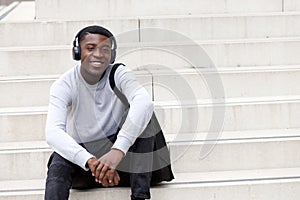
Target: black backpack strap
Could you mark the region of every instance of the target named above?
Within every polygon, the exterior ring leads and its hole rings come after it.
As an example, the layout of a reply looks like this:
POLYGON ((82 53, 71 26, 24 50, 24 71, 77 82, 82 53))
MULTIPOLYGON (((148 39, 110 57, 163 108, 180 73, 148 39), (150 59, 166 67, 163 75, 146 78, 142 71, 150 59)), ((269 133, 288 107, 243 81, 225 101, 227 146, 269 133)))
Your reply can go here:
POLYGON ((121 92, 116 86, 114 78, 115 73, 118 67, 121 65, 125 66, 125 65, 121 63, 117 63, 113 65, 109 76, 109 81, 111 88, 124 105, 129 106, 128 100, 127 99, 124 94, 121 93, 121 92))
POLYGON ((114 76, 116 71, 119 66, 122 65, 124 66, 125 65, 121 63, 117 63, 113 65, 109 76, 109 82, 112 89, 113 91, 115 87, 115 83, 114 76))

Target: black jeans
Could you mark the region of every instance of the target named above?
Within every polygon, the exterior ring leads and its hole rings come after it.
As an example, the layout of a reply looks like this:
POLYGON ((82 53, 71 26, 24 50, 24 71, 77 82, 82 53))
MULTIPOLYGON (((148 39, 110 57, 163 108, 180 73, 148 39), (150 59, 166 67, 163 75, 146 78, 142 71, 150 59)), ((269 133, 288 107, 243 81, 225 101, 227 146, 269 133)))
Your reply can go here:
MULTIPOLYGON (((46 183, 45 200, 67 200, 69 197, 70 188, 79 189, 101 188, 102 185, 96 182, 90 171, 85 171, 80 167, 64 158, 55 152, 51 156, 48 163, 48 169, 46 183)), ((150 199, 150 193, 152 160, 149 156, 142 157, 147 159, 141 160, 139 155, 137 160, 129 153, 130 157, 126 155, 119 165, 123 167, 117 169, 120 179, 119 187, 131 187, 131 199, 150 199), (143 165, 143 171, 137 169, 143 165), (136 171, 140 171, 140 173, 133 173, 136 171)), ((129 150, 129 152, 139 153, 152 151, 154 143, 154 136, 149 138, 138 138, 134 144, 129 150)), ((101 156, 110 149, 111 144, 104 144, 104 146, 99 145, 99 140, 93 145, 90 144, 86 145, 82 145, 90 152, 94 155, 98 153, 97 157, 101 156), (86 146, 100 146, 103 151, 94 153, 92 148, 86 146)), ((109 138, 112 142, 116 140, 116 135, 114 135, 109 138)))

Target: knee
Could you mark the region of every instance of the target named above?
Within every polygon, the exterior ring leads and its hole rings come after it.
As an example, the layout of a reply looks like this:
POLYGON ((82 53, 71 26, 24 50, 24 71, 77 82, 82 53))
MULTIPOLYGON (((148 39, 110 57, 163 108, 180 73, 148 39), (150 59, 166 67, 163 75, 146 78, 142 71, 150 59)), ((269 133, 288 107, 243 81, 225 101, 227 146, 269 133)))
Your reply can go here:
POLYGON ((72 180, 72 176, 75 170, 75 166, 71 163, 60 156, 58 154, 54 153, 49 159, 47 177, 47 181, 53 181, 53 180, 61 182, 71 182, 72 180))
POLYGON ((48 179, 53 179, 60 180, 64 182, 64 181, 71 180, 72 174, 72 169, 69 167, 59 163, 54 163, 50 165, 48 169, 47 176, 48 179))

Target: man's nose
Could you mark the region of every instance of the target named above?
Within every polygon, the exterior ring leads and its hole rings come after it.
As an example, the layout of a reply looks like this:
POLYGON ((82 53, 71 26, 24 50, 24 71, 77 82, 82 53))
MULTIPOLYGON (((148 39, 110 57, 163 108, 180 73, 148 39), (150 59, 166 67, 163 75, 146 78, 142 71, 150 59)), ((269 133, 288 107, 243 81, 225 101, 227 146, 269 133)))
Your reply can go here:
POLYGON ((102 57, 104 55, 102 50, 99 46, 98 48, 95 48, 93 52, 93 55, 97 57, 102 57))

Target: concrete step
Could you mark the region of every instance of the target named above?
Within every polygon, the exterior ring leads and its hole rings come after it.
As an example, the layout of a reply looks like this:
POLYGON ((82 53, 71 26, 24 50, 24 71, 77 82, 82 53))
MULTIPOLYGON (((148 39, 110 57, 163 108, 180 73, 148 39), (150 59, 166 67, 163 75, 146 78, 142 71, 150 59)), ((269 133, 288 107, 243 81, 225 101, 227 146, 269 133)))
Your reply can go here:
POLYGON ((293 12, 282 13, 282 12, 269 13, 265 13, 242 14, 227 14, 193 15, 156 16, 146 17, 115 18, 115 19, 108 18, 95 20, 65 21, 55 21, 51 20, 47 21, 34 20, 25 22, 21 20, 6 22, 6 17, 0 24, 0 36, 7 39, 0 41, 0 47, 24 46, 59 45, 70 45, 76 33, 83 27, 90 24, 98 24, 107 27, 114 33, 117 38, 118 42, 134 42, 141 41, 145 42, 160 41, 174 41, 191 39, 196 40, 234 39, 259 38, 286 37, 294 37, 300 35, 300 14, 293 12), (148 28, 154 28, 159 30, 154 31, 148 28), (24 29, 28 34, 24 35, 24 29), (126 38, 121 36, 126 34, 126 38))
POLYGON ((282 0, 254 0, 250 1, 244 0, 243 1, 237 0, 213 0, 209 1, 201 0, 189 0, 184 3, 179 0, 171 0, 163 1, 155 0, 150 2, 145 0, 131 1, 116 0, 112 2, 108 0, 102 1, 92 0, 89 4, 85 4, 84 0, 66 1, 59 0, 51 1, 46 3, 42 0, 36 0, 36 15, 37 19, 45 20, 49 19, 62 20, 75 20, 96 19, 110 17, 138 16, 177 15, 191 15, 207 13, 229 13, 264 12, 275 12, 273 11, 281 12, 283 9, 282 0), (93 12, 95 7, 101 8, 101 12, 93 12), (65 9, 72 5, 72 10, 65 9), (82 11, 82 5, 85 5, 85 9, 82 11), (54 11, 56 15, 53 15, 54 11))
MULTIPOLYGON (((0 101, 0 108, 11 107, 19 107, 26 106, 24 107, 41 106, 47 106, 49 102, 49 96, 50 88, 54 81, 58 79, 58 76, 31 76, 27 77, 16 77, 0 78, 0 92, 7 95, 2 97, 0 101)), ((146 71, 139 71, 135 72, 137 80, 142 84, 152 97, 152 85, 150 84, 152 81, 152 76, 146 71)))
MULTIPOLYGON (((300 154, 297 150, 300 144, 299 129, 298 132, 293 132, 294 135, 282 136, 283 137, 263 136, 264 132, 260 131, 260 136, 256 138, 242 138, 222 139, 215 141, 210 140, 170 141, 169 145, 171 156, 171 161, 174 172, 179 173, 217 172, 224 171, 247 170, 300 167, 300 154)), ((1 181, 8 180, 17 180, 40 179, 45 179, 47 162, 52 151, 44 142, 34 141, 36 142, 16 143, 7 143, 1 144, 0 160, 3 164, 1 166, 1 181), (24 164, 31 167, 26 167, 26 173, 24 173, 24 164)))
MULTIPOLYGON (((150 65, 154 65, 161 66, 173 69, 176 68, 189 67, 192 65, 196 67, 232 67, 284 65, 296 65, 300 63, 300 59, 297 53, 300 49, 300 38, 288 38, 240 40, 218 40, 195 43, 176 42, 172 43, 168 42, 150 43, 134 43, 126 44, 122 43, 119 45, 117 61, 125 63, 133 68, 141 68, 150 65)), ((1 76, 23 76, 25 71, 25 75, 47 75, 60 74, 75 64, 71 56, 71 46, 42 46, 38 47, 0 47, 0 64, 1 76)))
MULTIPOLYGON (((289 168, 287 169, 259 170, 238 171, 233 172, 203 173, 181 173, 176 174, 176 179, 170 183, 165 183, 159 186, 153 187, 151 190, 153 200, 166 200, 173 199, 178 200, 182 199, 182 194, 185 194, 185 198, 192 199, 199 199, 199 194, 202 198, 220 200, 243 199, 248 200, 255 198, 257 200, 267 200, 271 199, 280 200, 291 200, 298 199, 300 195, 298 188, 300 184, 299 177, 299 168, 289 168)), ((43 199, 45 181, 37 179, 39 180, 11 181, 4 181, 0 182, 1 189, 0 192, 0 199, 11 200, 28 200, 43 199)), ((99 196, 103 197, 107 200, 114 199, 127 199, 130 193, 129 188, 123 188, 113 187, 115 188, 95 189, 82 191, 78 190, 71 190, 71 195, 70 199, 91 199, 99 196)))
MULTIPOLYGON (((300 138, 299 129, 288 130, 266 130, 228 132, 224 132, 218 136, 213 133, 185 134, 166 134, 166 136, 170 149, 173 168, 175 172, 205 172, 229 170, 240 170, 264 168, 289 167, 299 167, 300 163, 299 154, 297 150, 300 142, 300 138)), ((0 143, 0 161, 4 164, 0 166, 1 172, 1 180, 19 180, 44 178, 46 173, 46 167, 47 161, 52 151, 44 141, 29 141, 27 142, 20 142, 0 143), (24 174, 24 163, 31 167, 24 174)))
POLYGON ((300 2, 297 0, 284 0, 283 2, 284 8, 285 13, 287 11, 300 11, 300 2))
POLYGON ((19 107, 21 108, 4 109, 0 109, 0 116, 1 138, 3 135, 3 141, 7 142, 14 141, 19 142, 23 141, 38 140, 45 140, 44 132, 46 119, 47 115, 46 110, 48 108, 34 107, 23 107, 25 108, 19 107))
MULTIPOLYGON (((199 132, 228 131, 256 130, 261 129, 275 129, 296 128, 300 128, 299 120, 300 96, 290 96, 292 97, 257 98, 235 99, 229 99, 217 101, 189 102, 179 102, 175 101, 169 102, 155 102, 156 106, 155 110, 158 118, 164 131, 168 133, 195 133, 199 132)), ((47 112, 47 107, 18 107, 14 108, 0 108, 0 135, 3 141, 15 141, 38 140, 44 137, 44 129, 47 112)))
MULTIPOLYGON (((277 129, 257 130, 235 131, 222 131, 217 135, 213 133, 206 132, 196 133, 181 133, 165 132, 164 130, 164 134, 167 143, 181 143, 195 141, 205 141, 209 142, 214 141, 225 141, 244 140, 248 139, 253 140, 261 138, 262 139, 281 138, 285 138, 298 137, 300 133, 299 134, 300 128, 296 128, 294 129, 277 129), (214 138, 210 137, 212 136, 217 136, 214 138)), ((48 145, 46 144, 45 137, 39 139, 37 138, 32 138, 31 140, 23 141, 9 141, 0 143, 0 151, 7 150, 15 150, 19 148, 24 150, 43 149, 48 149, 48 145)), ((30 130, 26 132, 30 135, 30 130)), ((44 135, 44 133, 41 134, 44 135)))
POLYGON ((225 171, 244 170, 264 168, 265 169, 273 168, 298 167, 300 166, 300 162, 296 162, 300 159, 300 154, 295 152, 300 142, 300 136, 295 137, 279 138, 260 138, 250 139, 230 140, 206 141, 184 142, 170 143, 171 158, 173 166, 173 170, 176 172, 202 172, 225 171))
POLYGON ((239 67, 285 65, 296 65, 300 63, 300 59, 295 54, 300 48, 300 37, 288 37, 286 38, 251 39, 221 40, 194 41, 176 42, 154 42, 133 44, 129 44, 125 46, 120 45, 118 52, 117 60, 126 63, 130 66, 142 67, 149 65, 154 65, 172 68, 177 68, 190 66, 192 65, 196 67, 239 67))
MULTIPOLYGON (((145 70, 134 71, 138 80, 146 89, 155 101, 177 101, 201 99, 232 98, 265 97, 296 95, 300 94, 300 89, 298 85, 300 74, 300 66, 261 67, 237 68, 221 68, 217 70, 196 68, 197 69, 173 69, 161 68, 159 69, 155 66, 148 66, 145 70)), ((49 91, 52 84, 60 75, 55 76, 35 76, 13 77, 6 77, 0 78, 0 93, 7 94, 0 99, 0 108, 10 107, 31 106, 47 106, 49 99, 49 91)))
POLYGON ((3 163, 0 168, 3 170, 3 174, 1 171, 1 176, 0 180, 15 180, 38 179, 43 179, 46 175, 46 170, 47 162, 49 158, 51 151, 48 146, 43 142, 36 141, 24 144, 19 142, 14 144, 12 143, 8 144, 4 144, 0 152, 0 159, 3 163), (7 145, 11 147, 6 148, 7 145))
POLYGON ((47 106, 49 102, 49 94, 50 88, 52 84, 58 77, 35 77, 31 76, 30 78, 25 78, 19 77, 4 79, 0 79, 0 93, 8 95, 3 95, 0 101, 1 108, 9 107, 30 106, 47 106))
POLYGON ((231 68, 205 69, 201 68, 187 69, 177 69, 158 67, 150 66, 146 68, 153 77, 153 95, 155 101, 176 101, 200 99, 231 98, 237 98, 279 96, 298 95, 300 92, 298 85, 300 74, 300 70, 297 66, 265 67, 251 67, 231 68))
POLYGON ((250 98, 239 98, 221 100, 201 101, 192 101, 188 102, 177 100, 179 101, 167 102, 156 102, 156 112, 159 120, 163 128, 166 132, 180 133, 203 132, 212 132, 221 130, 228 131, 247 130, 266 129, 289 128, 294 128, 299 127, 298 119, 299 115, 296 111, 300 105, 298 97, 289 96, 287 97, 282 97, 250 98))
MULTIPOLYGON (((219 200, 236 198, 249 200, 254 198, 258 200, 281 199, 285 199, 289 200, 296 199, 299 195, 299 190, 296 189, 299 187, 299 176, 298 178, 299 169, 295 168, 289 169, 260 170, 252 171, 246 171, 203 174, 199 173, 190 173, 176 174, 178 179, 170 183, 166 183, 152 188, 152 199, 156 200, 160 199, 164 200, 169 199, 182 199, 182 193, 185 193, 189 199, 198 199, 200 193, 202 198, 219 200), (198 178, 199 180, 194 181, 193 178, 198 178), (192 181, 188 179, 192 177, 192 181)), ((0 199, 15 199, 13 200, 23 199, 27 200, 42 199, 44 191, 44 180, 29 180, 27 181, 8 181, 0 182, 3 189, 0 193, 0 199)), ((116 188, 97 189, 82 191, 76 190, 72 190, 70 199, 90 199, 97 196, 101 196, 108 200, 113 199, 128 199, 128 195, 130 194, 129 188, 116 188)))
POLYGON ((141 17, 139 21, 141 33, 140 36, 140 41, 146 42, 175 41, 187 40, 187 38, 194 40, 205 40, 228 39, 266 38, 283 37, 292 37, 299 36, 300 32, 297 27, 300 26, 299 19, 300 15, 296 12, 278 12, 272 13, 262 12, 264 13, 238 14, 214 14, 206 15, 168 16, 164 17, 160 16, 146 17, 141 17), (148 28, 156 28, 161 30, 153 33, 148 28))
MULTIPOLYGON (((22 21, 0 21, 0 33, 1 37, 7 38, 6 41, 0 41, 0 47, 24 46, 59 45, 72 45, 74 39, 76 34, 80 30, 84 27, 91 24, 98 24, 108 28, 116 35, 120 34, 126 31, 131 30, 138 30, 138 20, 137 18, 120 18, 116 19, 99 19, 95 20, 87 19, 89 20, 67 21, 58 21, 52 20, 42 21, 38 20, 22 21), (24 30, 26 30, 26 34, 24 34, 24 30), (10 30, 14 30, 13 32, 10 30), (43 34, 36 34, 41 33, 43 34)), ((136 33, 136 34, 126 38, 126 40, 121 42, 138 42, 138 31, 136 33)))

